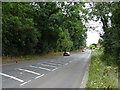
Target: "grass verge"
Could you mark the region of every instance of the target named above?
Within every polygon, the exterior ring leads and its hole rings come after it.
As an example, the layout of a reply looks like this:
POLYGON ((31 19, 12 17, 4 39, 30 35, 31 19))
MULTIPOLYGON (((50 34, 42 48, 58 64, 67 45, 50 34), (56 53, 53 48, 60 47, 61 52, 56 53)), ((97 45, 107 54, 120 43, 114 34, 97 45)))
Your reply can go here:
MULTIPOLYGON (((3 64, 13 62, 19 61, 23 61, 36 60, 42 58, 49 58, 55 56, 63 55, 63 52, 50 52, 52 53, 38 55, 30 55, 18 57, 2 57, 2 62, 3 64)), ((70 52, 71 54, 76 53, 82 51, 80 50, 75 50, 70 52)))
POLYGON ((88 80, 87 85, 86 89, 87 88, 118 88, 118 69, 117 65, 114 65, 116 64, 110 62, 108 65, 106 62, 106 59, 108 63, 111 58, 111 62, 113 59, 112 57, 105 56, 102 51, 96 50, 92 52, 91 63, 90 67, 88 80), (105 60, 103 60, 104 58, 105 60))
POLYGON ((2 57, 2 62, 3 64, 12 62, 21 61, 26 61, 33 60, 37 60, 41 58, 47 58, 55 56, 58 56, 63 54, 63 52, 53 52, 48 54, 34 55, 30 55, 18 57, 2 57))

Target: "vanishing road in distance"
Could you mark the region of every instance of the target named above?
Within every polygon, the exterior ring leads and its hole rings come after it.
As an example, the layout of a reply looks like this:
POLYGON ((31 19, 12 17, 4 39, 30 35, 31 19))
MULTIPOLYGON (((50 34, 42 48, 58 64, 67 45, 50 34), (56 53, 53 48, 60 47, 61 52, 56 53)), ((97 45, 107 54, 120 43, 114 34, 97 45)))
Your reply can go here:
POLYGON ((89 64, 90 62, 91 50, 88 49, 84 52, 80 52, 73 54, 70 55, 72 56, 57 56, 49 58, 45 58, 37 60, 26 61, 22 61, 17 63, 5 64, 4 63, 2 67, 2 71, 0 74, 2 77, 2 88, 79 88, 81 87, 83 82, 83 78, 88 70, 89 64))

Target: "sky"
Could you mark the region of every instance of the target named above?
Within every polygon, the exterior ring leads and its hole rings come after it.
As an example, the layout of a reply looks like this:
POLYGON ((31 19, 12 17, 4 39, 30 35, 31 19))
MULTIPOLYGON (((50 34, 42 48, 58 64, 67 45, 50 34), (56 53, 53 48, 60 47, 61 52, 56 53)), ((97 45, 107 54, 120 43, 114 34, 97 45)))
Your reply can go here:
POLYGON ((94 43, 97 44, 99 39, 100 38, 99 33, 98 33, 94 31, 95 32, 89 31, 87 31, 87 37, 86 42, 87 40, 87 46, 89 46, 94 43))
POLYGON ((91 27, 89 26, 94 27, 95 27, 95 30, 91 29, 88 29, 87 34, 87 40, 86 38, 87 46, 88 46, 94 43, 97 44, 99 39, 100 39, 100 33, 103 33, 102 28, 102 23, 100 21, 94 22, 96 21, 89 21, 89 23, 85 25, 87 26, 91 27))
MULTIPOLYGON (((89 46, 94 43, 97 44, 99 39, 100 39, 100 33, 103 33, 102 24, 100 20, 97 21, 90 20, 88 23, 84 23, 86 27, 94 27, 95 29, 93 30, 93 29, 88 28, 88 31, 87 31, 87 39, 86 39, 86 44, 87 44, 87 46, 89 46)), ((89 5, 89 3, 85 3, 85 8, 90 8, 91 6, 89 5)), ((94 17, 93 19, 96 20, 96 17, 94 17)), ((92 9, 89 9, 91 13, 92 9)), ((82 15, 82 12, 79 14, 82 15)), ((64 3, 67 4, 67 2, 64 3)), ((94 5, 91 3, 91 5, 94 5)), ((93 6, 92 6, 93 7, 93 6)))
MULTIPOLYGON (((88 30, 87 33, 87 37, 86 42, 87 46, 89 46, 94 43, 97 44, 99 39, 100 39, 100 33, 104 34, 103 33, 103 31, 102 26, 103 26, 100 20, 97 20, 95 16, 94 19, 93 17, 94 21, 93 20, 89 20, 88 23, 84 23, 88 30), (91 27, 93 28, 88 28, 91 27), (94 31, 93 29, 94 26, 94 31), (96 21, 95 22, 95 20, 96 20, 96 21)), ((92 2, 91 5, 92 5, 91 7, 89 3, 85 3, 85 7, 84 8, 86 9, 94 6, 92 2)), ((91 10, 93 9, 89 9, 89 12, 93 11, 91 10)), ((81 12, 81 14, 82 14, 82 13, 81 12)), ((88 15, 88 17, 89 17, 89 16, 88 15)))

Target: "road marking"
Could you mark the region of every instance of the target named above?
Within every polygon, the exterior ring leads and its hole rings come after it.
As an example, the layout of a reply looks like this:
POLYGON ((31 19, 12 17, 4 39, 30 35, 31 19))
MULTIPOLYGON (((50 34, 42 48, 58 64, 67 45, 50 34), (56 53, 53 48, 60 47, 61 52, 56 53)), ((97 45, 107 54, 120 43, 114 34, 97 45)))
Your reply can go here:
POLYGON ((63 63, 57 63, 49 61, 51 63, 58 64, 59 65, 63 65, 63 63))
POLYGON ((64 64, 67 65, 68 65, 68 63, 64 64))
MULTIPOLYGON (((81 83, 80 88, 85 88, 86 86, 86 84, 88 80, 89 68, 89 67, 88 65, 86 72, 85 72, 81 83)), ((89 65, 90 65, 90 64, 89 63, 89 65)))
POLYGON ((56 67, 57 66, 53 66, 45 64, 40 64, 44 66, 56 67))
POLYGON ((52 71, 50 69, 41 67, 37 67, 32 65, 28 67, 30 67, 37 68, 49 71, 52 71))
POLYGON ((41 77, 45 75, 43 74, 39 76, 34 79, 37 79, 41 77))
POLYGON ((69 61, 70 64, 72 61, 69 61))
POLYGON ((23 74, 21 71, 20 74, 23 74))
POLYGON ((56 65, 60 65, 62 64, 53 63, 55 62, 51 62, 47 64, 56 65))
POLYGON ((16 77, 12 76, 2 73, 0 73, 2 75, 6 77, 7 77, 11 78, 20 82, 24 82, 24 81, 16 77))
POLYGON ((54 71, 59 68, 56 68, 51 71, 54 71))
POLYGON ((21 84, 19 85, 21 86, 30 82, 31 80, 28 81, 21 84))
POLYGON ((32 71, 25 69, 20 69, 22 68, 18 69, 18 70, 28 72, 33 74, 40 75, 40 74, 33 71, 32 71))

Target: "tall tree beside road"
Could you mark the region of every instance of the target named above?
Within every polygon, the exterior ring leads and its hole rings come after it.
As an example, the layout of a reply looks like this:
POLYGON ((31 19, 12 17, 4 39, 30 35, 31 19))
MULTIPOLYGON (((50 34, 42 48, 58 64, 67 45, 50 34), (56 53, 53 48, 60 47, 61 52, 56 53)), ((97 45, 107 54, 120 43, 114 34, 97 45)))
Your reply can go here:
POLYGON ((119 20, 120 14, 120 2, 98 2, 100 3, 95 3, 94 6, 94 8, 92 8, 92 13, 91 11, 92 15, 91 16, 97 17, 97 20, 101 20, 101 21, 103 24, 103 29, 104 33, 101 37, 103 38, 103 42, 102 42, 104 49, 104 53, 108 55, 110 55, 116 58, 115 59, 118 63, 120 60, 120 18, 119 20))
POLYGON ((34 3, 38 6, 37 7, 33 5, 33 7, 37 14, 34 17, 35 23, 37 28, 39 28, 39 30, 37 31, 41 32, 41 37, 39 41, 37 46, 36 47, 39 51, 36 52, 41 53, 47 53, 53 51, 59 51, 68 50, 70 49, 72 45, 72 40, 71 42, 69 34, 68 29, 65 29, 63 25, 65 20, 65 17, 62 12, 61 8, 60 8, 55 4, 57 3, 34 3))
POLYGON ((2 9, 3 13, 2 11, 3 16, 2 19, 3 23, 2 21, 3 26, 2 24, 3 30, 3 36, 2 34, 3 38, 2 37, 3 45, 3 54, 6 55, 16 56, 19 55, 24 55, 34 53, 34 48, 36 45, 38 41, 37 39, 39 36, 38 37, 38 32, 36 28, 34 26, 33 17, 31 13, 33 13, 32 8, 30 8, 29 3, 3 3, 2 5, 2 9))
POLYGON ((2 21, 3 27, 3 55, 8 56, 17 56, 33 54, 37 54, 53 52, 60 51, 70 51, 79 49, 85 47, 86 41, 85 43, 86 35, 86 30, 84 24, 83 26, 82 18, 79 14, 79 10, 82 9, 82 4, 78 3, 72 3, 68 5, 63 3, 48 2, 44 2, 22 3, 12 3, 8 2, 10 3, 3 3, 2 7, 3 17, 3 23, 2 21), (67 10, 66 12, 65 14, 65 10, 67 10))
POLYGON ((83 7, 82 9, 83 3, 74 3, 70 2, 66 4, 62 3, 61 7, 64 8, 63 13, 65 13, 66 17, 64 22, 64 26, 67 30, 68 28, 68 31, 70 34, 71 39, 73 43, 73 45, 71 49, 72 50, 80 49, 81 48, 86 46, 86 42, 85 41, 87 36, 86 33, 87 30, 83 24, 82 19, 81 15, 80 17, 80 12, 83 11, 83 7))

